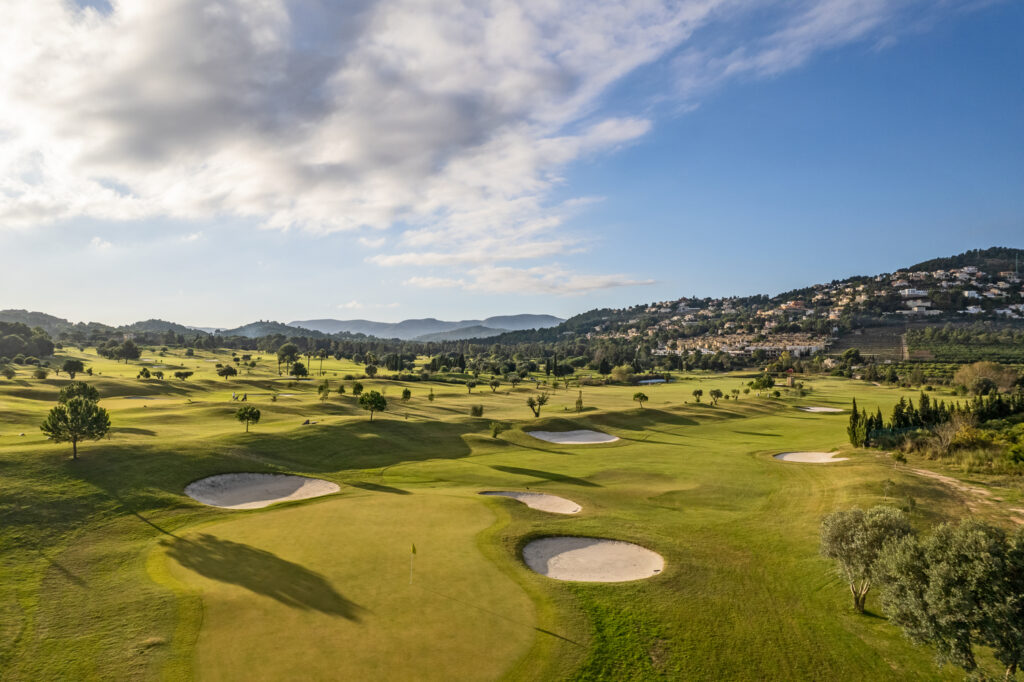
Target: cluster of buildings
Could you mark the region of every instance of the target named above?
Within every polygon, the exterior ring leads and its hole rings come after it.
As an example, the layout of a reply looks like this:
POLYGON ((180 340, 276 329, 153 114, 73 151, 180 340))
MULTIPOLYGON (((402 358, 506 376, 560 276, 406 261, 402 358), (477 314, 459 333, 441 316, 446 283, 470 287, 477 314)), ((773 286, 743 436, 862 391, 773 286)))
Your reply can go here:
POLYGON ((922 271, 902 270, 873 277, 859 277, 815 286, 770 299, 764 296, 662 301, 613 312, 594 327, 589 336, 632 339, 649 346, 655 354, 663 355, 693 352, 748 355, 760 350, 770 358, 785 352, 797 357, 824 350, 845 321, 855 317, 960 318, 967 316, 991 315, 1012 319, 1024 319, 1024 285, 1016 271, 985 272, 974 265, 957 268, 922 271))

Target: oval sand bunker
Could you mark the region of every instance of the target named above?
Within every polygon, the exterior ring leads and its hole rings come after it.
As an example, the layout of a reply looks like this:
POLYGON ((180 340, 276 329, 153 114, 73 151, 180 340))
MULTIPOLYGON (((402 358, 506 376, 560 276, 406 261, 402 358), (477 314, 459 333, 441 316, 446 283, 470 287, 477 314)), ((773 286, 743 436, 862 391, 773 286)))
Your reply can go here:
POLYGON ((195 500, 204 504, 230 509, 256 509, 280 502, 313 498, 337 492, 341 489, 337 484, 324 480, 292 475, 249 473, 232 473, 212 476, 198 480, 185 487, 185 494, 195 500))
POLYGON ((621 541, 584 537, 562 536, 542 538, 528 543, 523 549, 523 559, 530 569, 547 577, 559 580, 590 582, 621 582, 649 578, 661 572, 664 567, 664 560, 659 554, 638 545, 621 541))
POLYGON ((774 458, 783 461, 801 463, 834 463, 848 460, 848 458, 842 457, 834 457, 838 453, 830 452, 789 452, 774 455, 774 458))
POLYGON ((531 508, 546 512, 564 514, 574 514, 581 511, 581 506, 565 498, 549 494, 511 491, 483 491, 480 495, 509 497, 522 503, 531 508))
POLYGON ((527 434, 531 436, 547 442, 566 445, 576 445, 608 443, 618 441, 618 437, 592 430, 573 430, 571 431, 554 432, 548 431, 528 431, 527 434))
POLYGON ((815 406, 803 406, 796 408, 800 410, 811 413, 841 413, 845 410, 838 408, 815 406))

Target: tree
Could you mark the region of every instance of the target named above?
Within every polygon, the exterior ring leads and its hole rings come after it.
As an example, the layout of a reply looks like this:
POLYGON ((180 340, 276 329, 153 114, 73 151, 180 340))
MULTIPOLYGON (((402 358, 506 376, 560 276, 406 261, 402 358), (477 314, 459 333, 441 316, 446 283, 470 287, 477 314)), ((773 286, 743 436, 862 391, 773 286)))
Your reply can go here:
POLYGON ((138 373, 136 378, 143 379, 147 379, 151 378, 151 374, 147 367, 142 367, 138 373))
POLYGON ((375 365, 370 364, 365 367, 365 374, 371 378, 376 376, 378 369, 375 365))
POLYGON ((401 395, 401 399, 404 401, 408 401, 411 397, 411 391, 408 387, 404 388, 401 395))
MULTIPOLYGON (((577 413, 583 412, 584 405, 582 395, 582 391, 579 391, 577 399, 575 403, 575 408, 577 413)), ((642 408, 642 403, 641 406, 642 408)))
POLYGON ((84 440, 99 440, 106 435, 110 427, 110 419, 106 410, 98 406, 96 401, 77 396, 60 403, 51 409, 40 428, 54 442, 71 442, 73 449, 73 459, 77 459, 77 443, 84 440))
POLYGON ((358 396, 362 394, 364 388, 361 382, 355 382, 352 387, 352 391, 353 395, 358 396))
POLYGON ((721 390, 716 388, 709 391, 709 396, 712 401, 713 405, 717 405, 718 400, 722 398, 724 394, 721 390))
POLYGON ((492 393, 496 392, 496 389, 501 386, 501 381, 496 378, 491 380, 488 384, 492 391, 492 393))
POLYGON ((548 401, 548 394, 543 393, 535 398, 532 396, 527 399, 526 403, 533 413, 535 417, 539 417, 541 409, 548 401))
POLYGON ((701 402, 701 397, 703 394, 703 390, 701 389, 695 389, 692 393, 692 394, 695 398, 697 403, 701 402))
POLYGON ((821 526, 821 555, 836 561, 838 573, 848 584, 853 597, 854 606, 858 613, 863 613, 866 598, 875 577, 875 566, 879 553, 887 542, 909 535, 912 531, 904 514, 894 507, 877 506, 867 511, 856 509, 835 512, 825 517, 821 526))
POLYGON ((1005 679, 1012 679, 1024 661, 1024 640, 1021 636, 1021 625, 1024 621, 1024 530, 1018 528, 1011 533, 975 520, 965 520, 958 525, 942 524, 927 539, 907 536, 885 548, 878 559, 883 608, 891 620, 914 642, 933 646, 940 661, 954 663, 970 673, 978 670, 975 647, 989 647, 993 657, 1005 667, 1005 679))
POLYGON ((299 361, 295 361, 291 367, 291 374, 297 378, 308 376, 308 371, 306 367, 303 363, 299 361))
POLYGON ((8 380, 12 380, 16 375, 15 371, 10 366, 4 365, 0 370, 0 375, 4 376, 8 380))
POLYGON ((513 390, 516 389, 517 385, 521 382, 521 378, 518 374, 514 373, 508 377, 508 380, 511 385, 513 390))
POLYGON ((116 355, 117 359, 123 359, 127 365, 128 360, 136 360, 141 356, 141 351, 135 343, 131 339, 127 339, 118 347, 116 355))
POLYGON ((987 361, 983 361, 960 367, 954 375, 953 382, 973 390, 977 388, 991 390, 993 386, 1003 390, 1009 390, 1019 378, 1016 371, 999 363, 987 361), (978 381, 985 379, 989 381, 978 381))
POLYGON ((174 371, 174 377, 182 381, 187 381, 194 373, 191 371, 174 371))
POLYGON ((237 375, 238 373, 236 368, 229 365, 225 365, 217 369, 217 374, 222 377, 226 380, 230 377, 237 375))
POLYGON ((642 410, 643 407, 643 403, 649 399, 645 393, 641 392, 635 392, 632 398, 634 401, 638 402, 642 410))
POLYGON ((372 422, 374 412, 379 411, 384 411, 387 406, 387 400, 377 391, 370 391, 359 396, 359 404, 363 409, 369 411, 370 415, 370 422, 372 422))
POLYGON ((100 398, 98 390, 93 386, 81 381, 72 381, 61 389, 58 398, 58 403, 66 403, 73 398, 79 397, 89 401, 98 402, 100 398))
POLYGON ((278 372, 280 375, 281 369, 281 365, 283 364, 287 367, 299 360, 300 354, 298 347, 293 343, 285 343, 278 348, 277 355, 278 372))
POLYGON ((235 416, 238 421, 245 423, 247 433, 249 430, 249 425, 258 423, 262 414, 259 409, 252 405, 243 405, 236 411, 235 416))
POLYGON ((468 393, 472 393, 473 388, 477 387, 477 382, 471 380, 466 382, 466 386, 468 390, 468 393))
POLYGON ((775 379, 770 375, 765 373, 748 384, 751 388, 756 390, 771 389, 775 384, 775 379))
POLYGON ((49 372, 46 368, 42 367, 37 367, 33 372, 33 377, 41 380, 47 378, 49 372))
POLYGON ((60 369, 68 374, 70 379, 74 379, 77 373, 85 371, 84 364, 81 360, 75 359, 68 359, 63 362, 60 369))
POLYGON ((867 415, 858 412, 856 400, 854 397, 852 404, 851 413, 847 429, 849 442, 856 447, 864 447, 867 442, 867 415))

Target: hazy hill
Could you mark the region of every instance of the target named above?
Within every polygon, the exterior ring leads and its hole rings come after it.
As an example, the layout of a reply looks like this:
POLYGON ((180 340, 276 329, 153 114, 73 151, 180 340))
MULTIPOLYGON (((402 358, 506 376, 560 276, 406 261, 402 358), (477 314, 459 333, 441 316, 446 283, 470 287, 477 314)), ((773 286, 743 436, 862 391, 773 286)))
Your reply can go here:
POLYGON ((426 334, 415 338, 414 341, 431 342, 437 342, 479 338, 487 338, 499 335, 507 332, 508 330, 492 328, 480 325, 475 325, 467 327, 461 327, 453 330, 431 334, 426 334))
POLYGON ((364 334, 381 338, 394 338, 409 340, 442 333, 455 332, 443 337, 447 340, 453 340, 478 337, 481 333, 487 337, 501 332, 553 327, 564 321, 552 315, 521 314, 519 315, 496 316, 481 320, 446 321, 433 318, 410 319, 395 323, 385 323, 361 319, 351 320, 324 319, 293 321, 288 325, 330 333, 347 332, 364 334))

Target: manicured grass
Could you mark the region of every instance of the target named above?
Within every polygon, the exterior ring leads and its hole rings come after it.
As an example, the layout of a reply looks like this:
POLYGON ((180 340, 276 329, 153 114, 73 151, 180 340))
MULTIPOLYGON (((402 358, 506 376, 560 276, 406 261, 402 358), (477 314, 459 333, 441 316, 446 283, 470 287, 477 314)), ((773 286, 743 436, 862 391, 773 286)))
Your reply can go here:
MULTIPOLYGON (((905 392, 837 378, 806 378, 811 394, 694 404, 693 389, 740 388, 749 376, 687 375, 670 384, 644 387, 651 400, 638 410, 628 386, 583 387, 584 412, 574 412, 578 388, 556 390, 539 420, 523 404, 535 387, 473 390, 454 384, 361 380, 368 390, 386 390, 390 408, 370 424, 350 393, 318 401, 313 381, 279 379, 272 359, 228 382, 215 376, 211 359, 226 360, 229 352, 176 359, 198 372, 189 382, 136 380, 140 363, 115 363, 77 352, 90 365, 115 427, 109 440, 82 445, 80 461, 71 463, 67 446, 45 442, 37 426, 67 378, 0 380, 0 673, 3 679, 373 678, 652 679, 955 679, 954 670, 936 671, 929 652, 912 646, 869 605, 870 617, 853 614, 846 589, 816 551, 820 518, 831 510, 915 498, 914 522, 921 527, 965 513, 964 503, 939 483, 913 475, 877 451, 852 451, 848 462, 826 465, 789 464, 771 459, 777 451, 844 447, 847 414, 804 414, 795 405, 881 407, 884 413, 905 392), (665 573, 650 580, 612 585, 560 583, 529 572, 517 552, 531 538, 549 534, 595 535, 638 542, 666 557, 665 573), (188 481, 231 471, 288 472, 321 477, 343 484, 337 496, 248 512, 205 508, 182 495, 188 481), (479 490, 501 488, 552 492, 582 504, 582 513, 568 517, 544 514, 507 499, 479 497, 479 490), (592 428, 618 435, 617 443, 592 446, 556 446, 525 434, 530 429, 592 428), (249 434, 234 419, 231 393, 245 394, 264 414, 249 434), (407 585, 410 543, 418 548, 414 586, 407 585), (495 440, 489 432, 492 419, 513 427, 495 440), (484 405, 484 419, 468 417, 471 405, 484 405), (407 403, 399 399, 405 385, 414 393, 407 403)), ((361 370, 327 360, 327 379, 361 370)))

